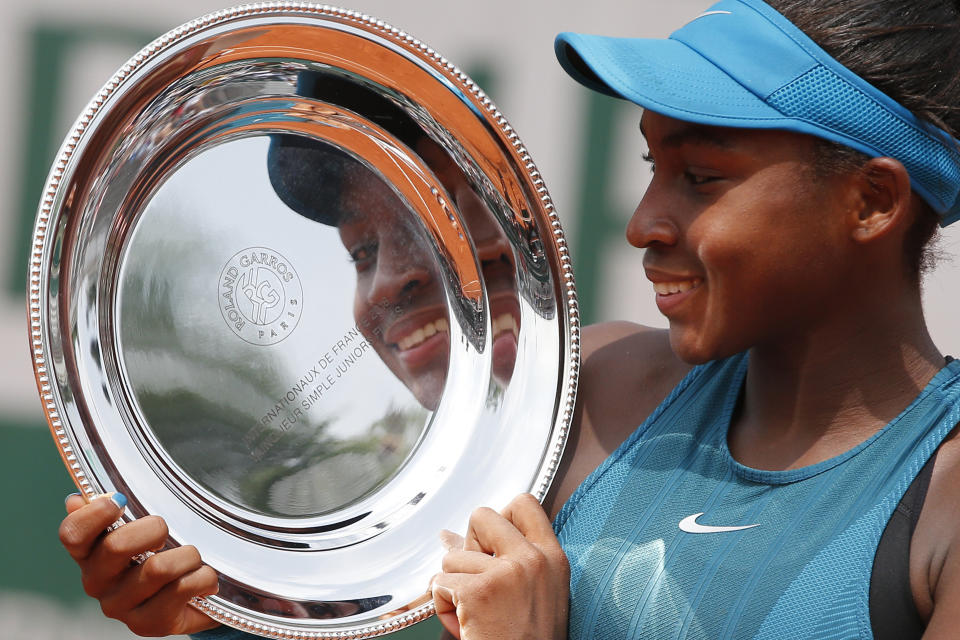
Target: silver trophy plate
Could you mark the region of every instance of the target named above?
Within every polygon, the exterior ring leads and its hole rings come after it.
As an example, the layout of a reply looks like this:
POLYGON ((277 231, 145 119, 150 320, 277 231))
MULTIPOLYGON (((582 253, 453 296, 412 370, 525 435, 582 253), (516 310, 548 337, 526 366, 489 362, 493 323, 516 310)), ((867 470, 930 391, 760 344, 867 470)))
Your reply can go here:
POLYGON ((356 12, 295 2, 237 7, 195 20, 159 38, 128 62, 93 100, 66 139, 50 174, 36 222, 30 266, 29 311, 35 372, 48 420, 67 467, 85 497, 116 490, 129 496, 128 519, 159 513, 169 524, 169 545, 193 544, 220 576, 220 593, 194 604, 226 625, 273 638, 358 638, 387 634, 433 614, 427 582, 440 569, 442 529, 464 533, 470 512, 481 504, 501 508, 522 491, 543 498, 558 466, 571 416, 579 359, 578 315, 570 262, 557 217, 536 168, 512 128, 477 86, 437 53, 403 32, 356 12))

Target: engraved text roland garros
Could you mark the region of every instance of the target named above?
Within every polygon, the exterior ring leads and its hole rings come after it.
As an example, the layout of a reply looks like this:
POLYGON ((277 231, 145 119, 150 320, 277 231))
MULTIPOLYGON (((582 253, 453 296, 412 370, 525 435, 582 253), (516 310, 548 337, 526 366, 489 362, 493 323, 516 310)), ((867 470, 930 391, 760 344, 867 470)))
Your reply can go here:
POLYGON ((689 533, 716 533, 737 531, 748 529, 759 526, 759 524, 755 524, 742 526, 710 526, 697 523, 697 519, 705 513, 701 512, 689 516, 680 521, 678 526, 683 531, 689 533))

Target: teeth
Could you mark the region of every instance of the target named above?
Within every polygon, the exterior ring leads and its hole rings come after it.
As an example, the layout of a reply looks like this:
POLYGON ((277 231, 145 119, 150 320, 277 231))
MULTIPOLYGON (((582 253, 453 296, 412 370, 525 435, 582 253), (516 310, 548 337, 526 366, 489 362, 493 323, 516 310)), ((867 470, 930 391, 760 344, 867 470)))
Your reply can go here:
POLYGON ((397 345, 401 351, 406 351, 420 344, 430 337, 438 333, 449 333, 449 327, 447 318, 441 318, 434 321, 430 322, 417 329, 402 339, 398 341, 397 345))
POLYGON ((700 284, 702 280, 698 278, 695 279, 684 281, 665 283, 653 283, 654 288, 656 293, 660 295, 668 295, 682 293, 691 290, 700 284))
POLYGON ((516 320, 512 314, 508 313, 505 313, 493 319, 492 324, 492 329, 494 337, 503 332, 508 330, 512 333, 514 337, 518 337, 518 326, 516 320))

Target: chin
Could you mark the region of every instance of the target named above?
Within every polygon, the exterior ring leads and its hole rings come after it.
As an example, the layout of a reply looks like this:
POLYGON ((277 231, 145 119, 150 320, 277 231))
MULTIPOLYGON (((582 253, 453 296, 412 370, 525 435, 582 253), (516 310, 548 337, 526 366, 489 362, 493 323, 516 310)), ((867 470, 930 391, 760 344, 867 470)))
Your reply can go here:
POLYGON ((671 349, 678 358, 689 365, 700 365, 715 360, 721 359, 735 354, 737 351, 727 352, 705 340, 700 336, 688 331, 684 331, 674 328, 671 324, 670 333, 670 341, 671 349))
POLYGON ((680 360, 687 364, 694 366, 704 364, 716 359, 696 352, 690 353, 674 349, 674 352, 680 360))
POLYGON ((436 410, 442 397, 443 392, 446 380, 446 368, 441 372, 427 372, 405 383, 412 392, 419 404, 424 408, 432 412, 436 410))

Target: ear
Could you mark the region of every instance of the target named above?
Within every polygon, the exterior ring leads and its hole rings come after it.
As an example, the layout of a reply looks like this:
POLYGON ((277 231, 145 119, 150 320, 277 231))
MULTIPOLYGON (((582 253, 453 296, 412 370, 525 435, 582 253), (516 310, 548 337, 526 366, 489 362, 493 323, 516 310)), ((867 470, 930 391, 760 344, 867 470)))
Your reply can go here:
POLYGON ((853 178, 853 205, 850 209, 848 219, 851 238, 857 243, 870 243, 887 236, 898 228, 906 231, 913 217, 913 195, 908 172, 900 161, 887 157, 880 157, 869 160, 853 178))

